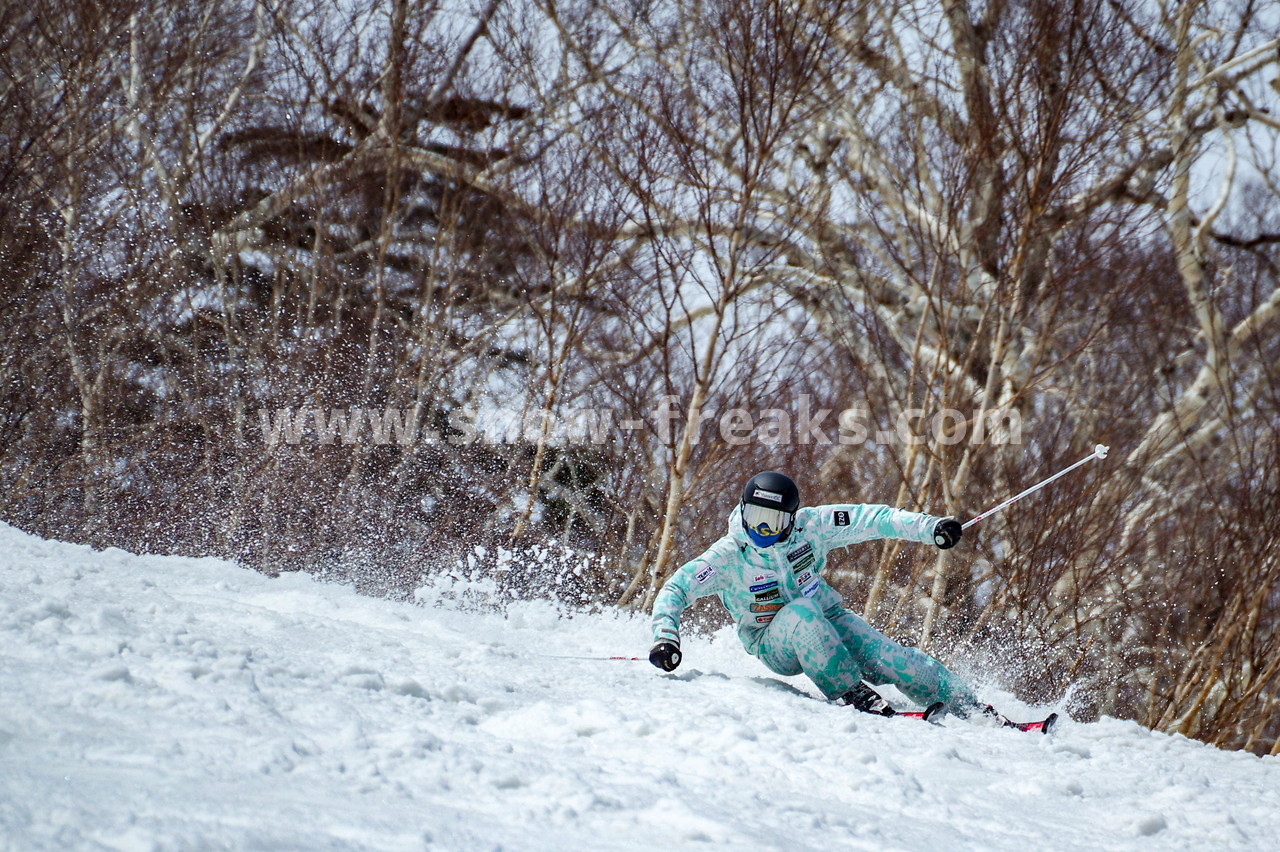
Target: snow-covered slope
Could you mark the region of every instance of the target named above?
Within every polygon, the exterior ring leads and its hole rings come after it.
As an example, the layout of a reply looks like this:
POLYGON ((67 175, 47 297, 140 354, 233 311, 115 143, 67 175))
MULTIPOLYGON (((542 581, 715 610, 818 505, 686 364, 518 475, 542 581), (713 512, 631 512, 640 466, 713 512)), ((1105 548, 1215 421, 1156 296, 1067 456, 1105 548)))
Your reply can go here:
POLYGON ((518 604, 502 614, 374 600, 294 574, 273 579, 216 560, 144 557, 39 540, 0 524, 0 848, 7 850, 398 849, 594 850, 692 848, 773 849, 1269 849, 1280 835, 1280 761, 1229 753, 1111 719, 1087 726, 1066 722, 1051 738, 952 722, 940 728, 913 720, 873 718, 817 700, 803 678, 782 682, 740 651, 730 633, 686 640, 686 665, 668 677, 644 663, 591 661, 556 655, 644 654, 649 630, 639 617, 563 614, 549 604, 518 604))

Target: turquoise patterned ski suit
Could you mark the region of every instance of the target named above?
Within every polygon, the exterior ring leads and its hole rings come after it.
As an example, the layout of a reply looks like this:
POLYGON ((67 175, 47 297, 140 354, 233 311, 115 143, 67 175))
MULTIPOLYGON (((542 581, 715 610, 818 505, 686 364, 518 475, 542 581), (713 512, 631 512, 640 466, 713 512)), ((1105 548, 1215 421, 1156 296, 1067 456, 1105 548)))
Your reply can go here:
POLYGON ((697 599, 714 593, 736 621, 738 636, 745 648, 776 673, 787 676, 805 673, 830 700, 841 697, 862 679, 873 685, 890 683, 920 706, 943 700, 950 710, 963 712, 978 704, 967 684, 921 650, 897 644, 845 608, 841 597, 821 576, 830 550, 885 537, 932 544, 932 531, 939 518, 878 505, 846 504, 799 508, 793 528, 787 540, 762 549, 751 543, 742 527, 740 506, 728 517, 729 532, 699 556, 680 567, 659 591, 653 610, 654 641, 678 644, 681 614, 697 599))

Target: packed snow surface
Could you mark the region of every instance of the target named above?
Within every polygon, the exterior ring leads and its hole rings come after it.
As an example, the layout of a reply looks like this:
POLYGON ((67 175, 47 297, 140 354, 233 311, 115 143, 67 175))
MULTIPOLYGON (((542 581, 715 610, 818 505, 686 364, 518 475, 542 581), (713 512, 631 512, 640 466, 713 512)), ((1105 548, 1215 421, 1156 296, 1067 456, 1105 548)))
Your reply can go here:
MULTIPOLYGON (((447 583, 424 591, 419 605, 370 598, 296 574, 273 579, 217 560, 138 556, 40 540, 0 524, 0 848, 7 850, 371 849, 380 850, 869 849, 1274 849, 1280 833, 1280 760, 1226 752, 1115 720, 1064 725, 1048 738, 950 720, 944 725, 867 716, 821 701, 804 678, 778 679, 740 649, 730 632, 685 639, 685 666, 666 676, 646 663, 575 658, 646 653, 649 627, 639 616, 571 614, 548 603, 517 604, 501 612, 461 605, 447 583)), ((1006 698, 1001 704, 1012 716, 1039 717, 1050 709, 1021 707, 1006 698)))

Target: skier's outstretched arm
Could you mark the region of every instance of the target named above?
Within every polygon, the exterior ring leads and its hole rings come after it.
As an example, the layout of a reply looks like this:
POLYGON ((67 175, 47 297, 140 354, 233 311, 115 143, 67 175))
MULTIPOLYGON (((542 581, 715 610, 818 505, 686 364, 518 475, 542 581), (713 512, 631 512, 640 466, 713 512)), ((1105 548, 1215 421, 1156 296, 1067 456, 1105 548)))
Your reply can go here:
POLYGON ((829 504, 801 510, 811 515, 805 519, 805 525, 815 528, 829 549, 842 547, 861 542, 888 538, 923 543, 932 543, 944 548, 953 546, 960 539, 960 524, 954 520, 925 513, 912 512, 878 504, 829 504))
POLYGON ((681 662, 679 630, 683 612, 699 598, 719 592, 721 585, 721 571, 725 558, 718 543, 696 558, 684 564, 670 577, 656 596, 652 617, 654 645, 649 658, 654 665, 667 671, 673 671, 681 662))

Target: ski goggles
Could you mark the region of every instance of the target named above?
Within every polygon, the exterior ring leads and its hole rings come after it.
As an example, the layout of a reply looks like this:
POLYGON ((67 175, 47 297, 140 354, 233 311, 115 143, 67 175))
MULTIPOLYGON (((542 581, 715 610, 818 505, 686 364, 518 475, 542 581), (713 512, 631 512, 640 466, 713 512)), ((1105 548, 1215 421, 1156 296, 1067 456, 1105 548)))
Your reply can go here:
POLYGON ((767 537, 779 535, 791 525, 793 514, 778 509, 750 504, 744 504, 742 508, 743 521, 746 528, 760 536, 767 537))

